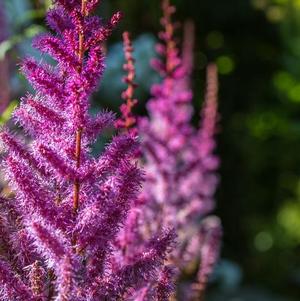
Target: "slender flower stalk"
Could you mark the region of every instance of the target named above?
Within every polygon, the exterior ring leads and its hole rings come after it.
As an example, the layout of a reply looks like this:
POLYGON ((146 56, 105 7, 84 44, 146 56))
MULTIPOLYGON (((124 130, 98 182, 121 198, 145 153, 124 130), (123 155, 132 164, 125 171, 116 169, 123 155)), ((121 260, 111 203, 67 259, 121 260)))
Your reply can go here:
POLYGON ((131 41, 129 32, 124 32, 123 37, 124 51, 126 62, 123 67, 126 72, 127 70, 127 75, 123 78, 124 82, 128 85, 126 90, 122 94, 122 98, 124 99, 125 103, 121 105, 120 109, 123 116, 116 122, 116 128, 123 129, 127 131, 136 132, 135 128, 136 124, 136 118, 133 113, 133 109, 137 104, 138 100, 134 98, 134 93, 137 86, 135 82, 136 73, 135 64, 135 60, 133 54, 134 49, 131 41))
POLYGON ((203 220, 200 231, 201 253, 200 259, 201 261, 197 276, 197 282, 192 286, 193 290, 193 300, 203 300, 210 275, 212 274, 215 264, 218 259, 221 239, 222 233, 220 230, 220 222, 218 218, 214 216, 210 216, 203 220))
POLYGON ((191 79, 193 71, 194 64, 194 60, 195 38, 195 25, 193 21, 189 20, 184 23, 184 32, 182 50, 182 65, 184 66, 185 70, 185 76, 184 78, 186 82, 186 87, 187 89, 191 88, 191 79))
MULTIPOLYGON (((79 73, 82 69, 81 65, 82 67, 85 51, 84 42, 85 38, 83 24, 78 25, 79 33, 79 44, 78 49, 79 69, 79 73)), ((81 164, 81 144, 83 128, 80 125, 76 130, 76 140, 75 152, 76 168, 79 169, 81 164)), ((75 213, 77 212, 79 205, 80 183, 78 179, 76 179, 74 185, 74 199, 73 208, 75 213)), ((81 14, 84 18, 85 17, 87 16, 87 12, 86 8, 87 0, 82 0, 81 9, 81 14)))

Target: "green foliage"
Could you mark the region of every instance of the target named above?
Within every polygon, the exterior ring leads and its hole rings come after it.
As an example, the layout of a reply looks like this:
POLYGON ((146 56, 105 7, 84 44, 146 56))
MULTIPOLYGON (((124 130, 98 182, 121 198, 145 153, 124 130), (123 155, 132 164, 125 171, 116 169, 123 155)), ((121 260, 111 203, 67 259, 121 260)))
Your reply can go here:
POLYGON ((38 34, 44 31, 44 28, 38 25, 32 25, 26 28, 22 34, 17 34, 4 41, 0 44, 0 60, 3 60, 8 52, 12 50, 15 46, 19 45, 23 40, 32 38, 38 34))
POLYGON ((5 110, 0 117, 0 125, 3 125, 7 123, 10 119, 13 112, 15 108, 18 105, 18 101, 16 100, 14 100, 10 102, 8 106, 5 110))

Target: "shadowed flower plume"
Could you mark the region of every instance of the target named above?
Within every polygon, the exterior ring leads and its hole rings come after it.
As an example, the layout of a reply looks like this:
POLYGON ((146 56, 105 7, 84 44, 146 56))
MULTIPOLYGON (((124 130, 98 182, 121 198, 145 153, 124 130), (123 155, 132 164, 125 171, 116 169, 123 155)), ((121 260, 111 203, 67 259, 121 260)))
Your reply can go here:
POLYGON ((131 222, 125 226, 129 229, 136 225, 140 228, 133 236, 124 235, 123 248, 126 259, 131 260, 129 254, 139 246, 141 240, 145 240, 162 228, 175 228, 178 235, 178 242, 172 253, 170 262, 178 268, 172 272, 166 267, 160 270, 159 282, 156 293, 150 288, 143 289, 139 293, 140 300, 149 295, 159 295, 159 300, 167 300, 171 290, 169 279, 178 278, 181 272, 188 273, 187 267, 193 265, 198 271, 198 277, 190 287, 189 291, 184 300, 188 300, 194 297, 193 291, 202 294, 210 276, 218 259, 222 231, 219 219, 215 217, 207 217, 215 207, 214 195, 218 184, 218 176, 216 172, 219 165, 219 159, 214 153, 216 145, 215 138, 218 120, 218 105, 217 100, 218 86, 217 69, 214 64, 210 64, 207 69, 207 89, 202 111, 199 127, 195 128, 190 124, 193 116, 191 78, 193 70, 194 25, 189 21, 185 26, 185 37, 181 52, 175 40, 175 26, 172 22, 172 17, 176 10, 168 0, 162 2, 163 15, 161 22, 163 29, 159 34, 160 42, 156 48, 160 58, 153 59, 152 64, 161 77, 161 82, 153 85, 151 92, 152 96, 147 105, 149 116, 139 120, 137 129, 142 141, 141 150, 146 176, 142 191, 136 204, 135 214, 131 214, 131 222))

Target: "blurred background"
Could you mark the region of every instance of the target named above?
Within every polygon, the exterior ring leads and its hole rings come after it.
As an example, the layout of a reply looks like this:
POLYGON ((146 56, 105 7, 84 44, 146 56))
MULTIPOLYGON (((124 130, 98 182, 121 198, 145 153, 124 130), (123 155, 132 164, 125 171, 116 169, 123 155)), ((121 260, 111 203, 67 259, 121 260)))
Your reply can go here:
MULTIPOLYGON (((218 139, 218 153, 222 158, 221 181, 217 196, 217 213, 222 219, 225 233, 221 260, 212 281, 207 301, 291 301, 300 299, 300 7, 300 0, 172 0, 177 7, 177 19, 181 24, 188 19, 192 19, 196 26, 195 64, 193 82, 195 97, 195 112, 199 111, 203 98, 205 83, 205 65, 214 60, 218 65, 220 76, 220 95, 221 129, 218 139)), ((158 76, 150 69, 149 62, 155 54, 156 33, 160 30, 159 19, 161 15, 159 0, 105 0, 98 13, 107 19, 114 10, 122 10, 125 14, 125 19, 110 41, 108 48, 107 69, 99 93, 94 98, 93 108, 105 107, 117 111, 121 101, 120 95, 123 85, 121 80, 123 59, 121 37, 122 30, 131 31, 135 41, 139 88, 140 114, 145 114, 144 104, 149 97, 149 88, 158 76)), ((29 88, 25 80, 18 72, 17 65, 24 56, 37 55, 29 45, 34 34, 44 31, 43 18, 51 0, 0 0, 0 110, 1 114, 0 123, 6 123, 14 107, 18 104, 18 100, 29 88)), ((182 30, 178 28, 178 40, 182 38, 182 30)))

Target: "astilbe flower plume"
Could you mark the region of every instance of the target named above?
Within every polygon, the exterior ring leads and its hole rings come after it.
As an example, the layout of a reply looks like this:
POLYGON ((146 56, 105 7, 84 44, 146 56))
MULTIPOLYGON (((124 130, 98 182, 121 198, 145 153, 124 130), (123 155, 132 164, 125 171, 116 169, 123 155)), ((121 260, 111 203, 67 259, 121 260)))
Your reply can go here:
POLYGON ((157 296, 163 294, 162 284, 168 287, 168 271, 160 275, 174 240, 174 234, 172 230, 158 231, 142 243, 127 262, 119 254, 122 250, 117 242, 117 238, 136 200, 143 178, 143 174, 134 159, 138 147, 135 135, 125 133, 115 136, 100 156, 95 159, 91 154, 91 146, 105 128, 114 124, 114 114, 102 112, 95 116, 89 115, 89 97, 96 88, 104 70, 103 44, 123 16, 117 11, 106 24, 91 14, 99 0, 55 0, 53 8, 48 12, 47 23, 55 34, 45 33, 34 40, 34 46, 57 61, 55 66, 29 58, 23 61, 21 68, 37 93, 26 95, 14 113, 14 118, 24 129, 31 141, 29 145, 7 129, 3 129, 0 136, 6 154, 3 164, 8 182, 16 195, 10 199, 0 198, 0 229, 1 237, 0 260, 0 301, 33 301, 134 300, 136 294, 153 284, 152 291, 158 291, 157 296))
MULTIPOLYGON (((159 73, 162 78, 161 83, 153 85, 152 92, 153 97, 149 101, 147 107, 150 116, 139 120, 137 130, 142 139, 141 153, 143 157, 141 161, 146 171, 146 180, 143 186, 143 190, 139 197, 135 213, 131 215, 131 224, 127 224, 128 230, 134 225, 139 225, 139 231, 127 241, 128 245, 124 249, 135 249, 142 239, 146 239, 161 228, 170 227, 175 228, 178 234, 178 246, 173 250, 170 262, 176 266, 178 270, 172 271, 179 277, 180 272, 187 272, 188 267, 200 261, 197 278, 184 295, 183 300, 196 299, 201 298, 218 257, 222 232, 220 221, 217 217, 209 215, 215 207, 214 195, 218 182, 218 177, 216 173, 219 163, 218 157, 214 154, 215 146, 215 137, 218 119, 217 104, 217 93, 218 89, 217 70, 214 64, 209 65, 207 69, 207 91, 201 116, 201 120, 198 130, 191 125, 191 120, 193 113, 192 103, 193 95, 191 87, 191 79, 193 64, 193 24, 189 22, 186 26, 183 50, 180 52, 174 37, 175 26, 172 22, 172 16, 175 12, 175 7, 171 5, 168 0, 164 0, 162 5, 164 14, 161 23, 164 29, 159 35, 162 42, 157 45, 157 51, 162 58, 153 60, 152 65, 159 73)), ((162 272, 162 280, 166 279, 170 274, 165 268, 162 272)), ((147 292, 143 291, 144 296, 151 292, 150 288, 147 292)))

